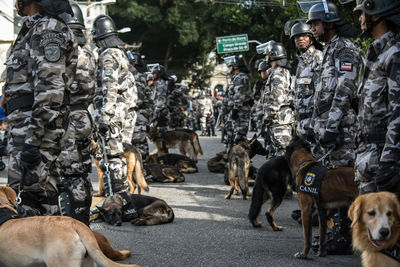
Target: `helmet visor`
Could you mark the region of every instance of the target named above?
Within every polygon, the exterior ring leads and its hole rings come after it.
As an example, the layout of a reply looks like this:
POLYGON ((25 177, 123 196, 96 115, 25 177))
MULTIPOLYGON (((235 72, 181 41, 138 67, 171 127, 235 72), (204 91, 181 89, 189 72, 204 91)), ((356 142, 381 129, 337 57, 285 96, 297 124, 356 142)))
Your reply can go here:
POLYGON ((231 66, 237 65, 237 63, 236 56, 229 56, 224 58, 224 62, 228 67, 231 66))
POLYGON ((161 67, 160 69, 160 65, 159 63, 156 63, 152 64, 147 64, 147 67, 148 71, 152 73, 160 71, 161 67))
MULTIPOLYGON (((325 2, 327 1, 315 0, 298 0, 297 2, 301 9, 304 13, 308 13, 311 8, 312 7, 317 4, 320 3, 325 2)), ((328 12, 327 4, 326 7, 326 12, 327 10, 328 12)), ((317 5, 322 7, 325 5, 317 5)), ((325 11, 324 9, 319 10, 321 11, 325 11)), ((316 9, 315 11, 317 11, 316 9)))
POLYGON ((305 23, 306 21, 306 19, 304 18, 298 18, 300 19, 291 20, 287 21, 284 26, 284 32, 286 36, 290 36, 291 34, 291 29, 295 24, 300 22, 301 23, 305 23))

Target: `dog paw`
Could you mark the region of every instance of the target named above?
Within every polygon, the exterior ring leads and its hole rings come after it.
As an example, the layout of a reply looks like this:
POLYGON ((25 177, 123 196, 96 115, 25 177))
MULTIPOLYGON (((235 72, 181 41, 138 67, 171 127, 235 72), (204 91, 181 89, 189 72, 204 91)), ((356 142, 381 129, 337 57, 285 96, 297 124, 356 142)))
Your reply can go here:
POLYGON ((281 231, 285 228, 281 226, 276 226, 272 228, 274 229, 272 230, 277 231, 281 231))
POLYGON ((132 220, 131 223, 137 226, 145 226, 146 225, 146 221, 144 220, 132 220))
POLYGON ((230 195, 226 195, 225 198, 226 199, 230 199, 232 197, 230 195))
POLYGON ((318 257, 326 257, 327 256, 327 252, 326 251, 322 252, 320 250, 317 254, 318 257))
POLYGON ((253 227, 255 228, 259 228, 263 225, 261 223, 255 220, 253 221, 251 221, 253 227))
POLYGON ((300 259, 306 259, 307 257, 307 255, 306 255, 301 252, 297 252, 294 256, 295 258, 300 259))

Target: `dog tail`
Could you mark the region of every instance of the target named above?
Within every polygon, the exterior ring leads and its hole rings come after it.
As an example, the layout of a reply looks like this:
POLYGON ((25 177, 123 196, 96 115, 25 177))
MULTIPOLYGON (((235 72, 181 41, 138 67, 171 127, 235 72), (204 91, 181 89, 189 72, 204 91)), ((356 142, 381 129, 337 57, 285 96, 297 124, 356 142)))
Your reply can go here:
POLYGON ((263 178, 261 173, 263 172, 259 171, 258 171, 253 188, 253 193, 251 201, 251 203, 248 216, 249 220, 253 223, 257 218, 259 214, 264 201, 264 185, 263 178))
POLYGON ((198 135, 195 132, 194 135, 193 142, 194 144, 195 152, 201 154, 199 155, 203 155, 203 151, 199 141, 198 135))
POLYGON ((135 170, 135 175, 136 181, 140 188, 141 188, 146 191, 149 191, 149 188, 145 178, 143 174, 143 170, 144 170, 142 158, 139 152, 138 155, 138 159, 136 162, 135 170))
POLYGON ((97 266, 112 267, 120 267, 125 266, 136 267, 140 267, 137 265, 126 265, 117 263, 106 257, 101 250, 95 237, 92 231, 86 225, 79 221, 74 220, 72 223, 75 230, 86 249, 89 256, 95 263, 96 261, 97 266))

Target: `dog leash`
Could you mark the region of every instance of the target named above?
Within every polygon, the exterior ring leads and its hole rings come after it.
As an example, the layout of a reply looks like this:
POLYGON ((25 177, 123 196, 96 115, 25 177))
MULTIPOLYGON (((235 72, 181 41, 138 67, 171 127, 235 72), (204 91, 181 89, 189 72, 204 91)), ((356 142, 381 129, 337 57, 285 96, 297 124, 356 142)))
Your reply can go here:
POLYGON ((108 158, 105 152, 105 142, 103 136, 102 136, 99 134, 98 136, 102 144, 103 154, 103 158, 105 170, 103 175, 105 175, 106 179, 105 183, 104 184, 106 191, 108 191, 110 197, 111 196, 113 195, 113 192, 111 182, 111 178, 110 174, 108 158))
POLYGON ((330 150, 319 159, 316 161, 321 162, 335 149, 336 146, 333 146, 333 147, 329 149, 330 150))

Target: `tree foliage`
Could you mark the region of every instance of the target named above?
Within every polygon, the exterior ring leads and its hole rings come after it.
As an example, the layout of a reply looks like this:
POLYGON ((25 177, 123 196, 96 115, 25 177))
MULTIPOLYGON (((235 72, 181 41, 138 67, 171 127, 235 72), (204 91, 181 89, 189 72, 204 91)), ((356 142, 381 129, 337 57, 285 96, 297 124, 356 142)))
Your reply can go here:
MULTIPOLYGON (((168 74, 175 74, 180 78, 184 78, 190 75, 196 80, 193 85, 204 89, 213 67, 208 59, 209 52, 216 52, 216 37, 230 35, 247 33, 250 40, 257 40, 263 43, 270 40, 280 41, 284 44, 288 51, 289 56, 293 61, 296 57, 294 48, 288 36, 284 35, 283 27, 286 21, 302 17, 307 17, 296 4, 294 0, 286 0, 287 6, 267 6, 257 5, 257 1, 236 1, 240 4, 229 4, 213 3, 209 1, 191 0, 187 1, 179 0, 117 0, 116 4, 110 7, 109 12, 119 28, 128 26, 132 28, 132 32, 125 34, 121 34, 121 39, 130 44, 135 42, 143 44, 139 51, 146 57, 146 63, 154 63, 158 62, 164 65, 168 74)), ((243 53, 244 60, 256 79, 254 61, 264 56, 256 54, 255 44, 250 44, 250 50, 243 53)), ((346 20, 356 22, 357 17, 352 12, 354 2, 340 7, 346 20)), ((217 62, 221 62, 224 55, 217 55, 217 62)), ((275 0, 282 4, 284 0, 275 0)))

